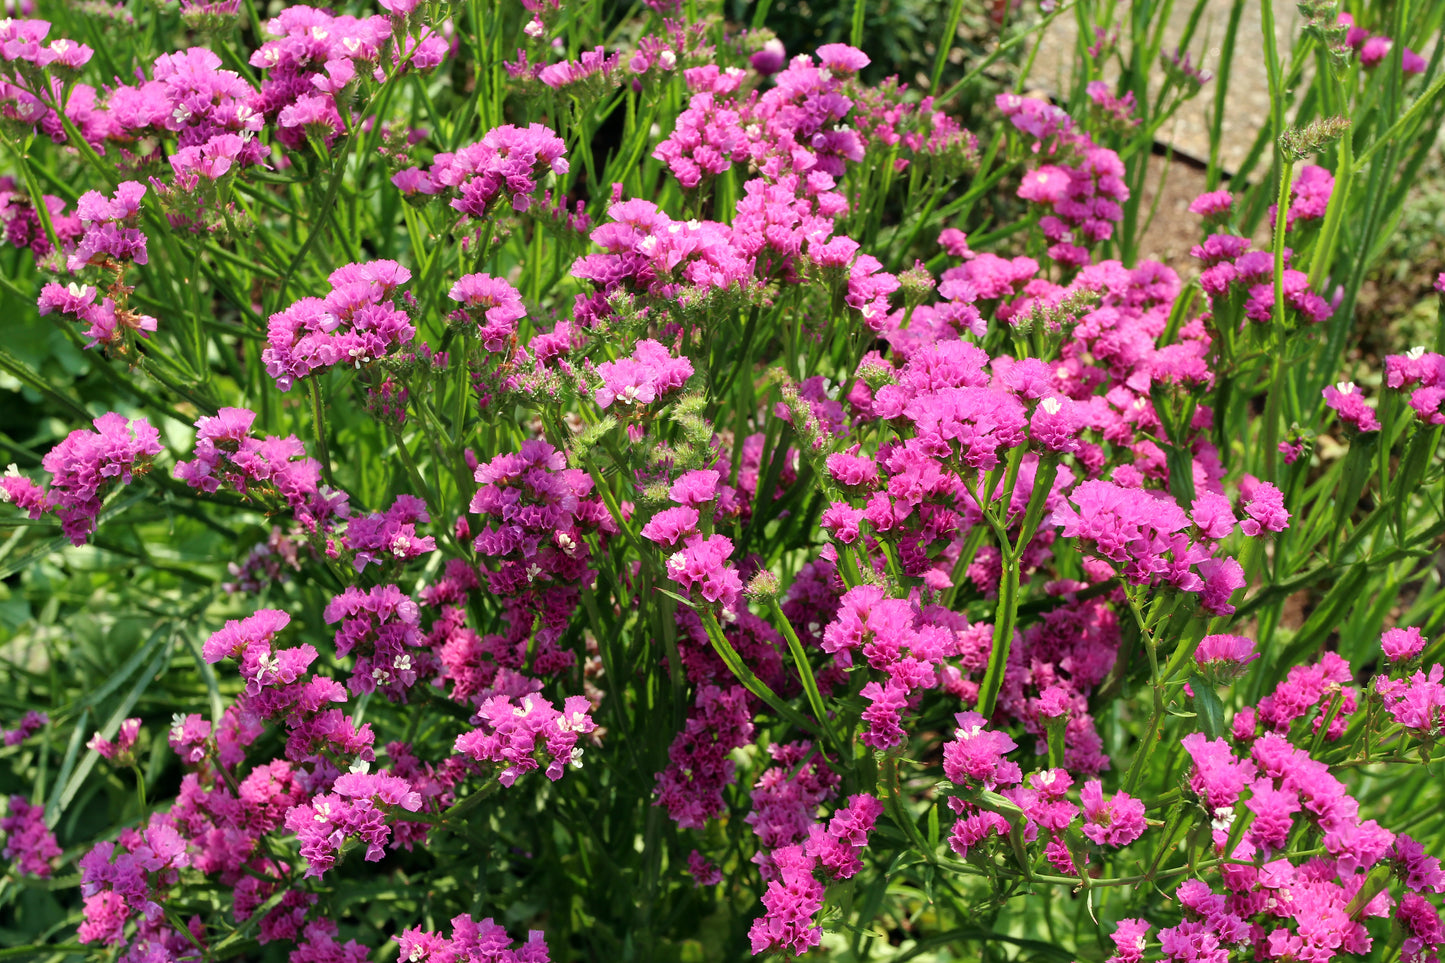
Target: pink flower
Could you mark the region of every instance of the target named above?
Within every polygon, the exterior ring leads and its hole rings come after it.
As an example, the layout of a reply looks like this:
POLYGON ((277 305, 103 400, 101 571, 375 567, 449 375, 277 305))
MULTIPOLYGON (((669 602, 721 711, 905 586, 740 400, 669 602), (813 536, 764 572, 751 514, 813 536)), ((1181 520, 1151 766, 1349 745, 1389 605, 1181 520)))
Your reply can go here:
POLYGON ((802 845, 789 845, 773 850, 772 859, 780 877, 770 882, 762 899, 765 909, 765 914, 754 921, 749 932, 753 954, 758 955, 768 950, 781 949, 798 956, 821 943, 822 929, 812 919, 823 905, 824 887, 812 874, 817 861, 807 854, 802 845))
POLYGON ((1369 37, 1364 43, 1360 51, 1360 62, 1367 68, 1372 68, 1380 63, 1391 49, 1393 42, 1390 38, 1378 35, 1369 37))
POLYGON ((1082 811, 1085 821, 1082 832, 1097 844, 1118 847, 1126 845, 1141 837, 1145 828, 1145 808, 1143 802, 1121 791, 1105 802, 1100 780, 1088 780, 1081 790, 1082 811))
POLYGON ((758 73, 765 77, 778 73, 783 69, 787 61, 786 49, 781 41, 776 38, 772 38, 765 43, 761 49, 751 55, 749 62, 758 73))
POLYGON ((721 870, 714 864, 702 856, 695 848, 688 856, 688 871, 694 880, 694 885, 699 887, 714 886, 721 882, 722 876, 721 870))
POLYGON ((868 836, 883 808, 882 802, 870 794, 858 794, 849 798, 848 804, 838 809, 825 827, 820 824, 813 824, 805 847, 807 854, 817 859, 826 873, 836 879, 852 878, 863 866, 859 856, 868 845, 868 836))
POLYGON ((734 610, 741 592, 742 583, 737 569, 726 563, 733 550, 733 542, 725 536, 696 534, 686 538, 684 549, 671 555, 665 564, 668 577, 690 591, 695 588, 706 601, 720 604, 724 610, 734 610))
POLYGON ((1248 536, 1258 536, 1262 531, 1275 532, 1283 531, 1289 527, 1290 515, 1283 505, 1283 493, 1273 485, 1245 476, 1240 487, 1244 513, 1247 517, 1240 522, 1240 528, 1248 536))
POLYGON ((819 61, 827 68, 837 74, 850 74, 867 67, 872 60, 860 50, 845 44, 833 43, 823 45, 817 48, 816 55, 819 61))
POLYGON ((1030 437, 1047 450, 1066 453, 1076 451, 1079 447, 1078 433, 1084 425, 1085 416, 1079 405, 1070 398, 1050 395, 1041 399, 1030 417, 1030 437))
POLYGON ((1246 808, 1254 815, 1246 838, 1254 845, 1267 850, 1280 850, 1285 847, 1293 824, 1293 815, 1301 810, 1299 795, 1293 788, 1276 788, 1273 779, 1259 778, 1250 783, 1251 796, 1246 802, 1246 808))
POLYGON ((13 468, 0 479, 0 502, 14 502, 33 518, 39 518, 42 512, 53 511, 60 520, 62 530, 76 546, 83 545, 93 530, 106 492, 113 482, 129 485, 135 473, 147 470, 152 456, 162 452, 158 431, 142 417, 131 421, 112 411, 93 420, 95 431, 80 429, 72 432, 44 456, 41 466, 52 475, 48 492, 20 475, 13 468))
POLYGON ((518 777, 539 768, 539 757, 548 763, 545 774, 551 782, 560 779, 567 766, 581 766, 582 749, 577 745, 579 735, 590 733, 596 728, 590 716, 591 707, 586 698, 579 696, 566 697, 561 711, 536 694, 527 694, 515 704, 509 696, 494 696, 483 701, 474 719, 479 727, 456 737, 454 751, 479 762, 490 762, 500 767, 498 778, 502 785, 511 786, 518 777))
POLYGON ((658 544, 674 545, 681 539, 696 532, 699 519, 699 514, 696 508, 684 505, 665 509, 652 517, 642 528, 640 534, 644 537, 658 544))
POLYGON ((1219 190, 1202 194, 1195 198, 1189 206, 1189 212, 1205 217, 1216 217, 1226 215, 1231 211, 1233 203, 1232 194, 1226 190, 1219 190))
POLYGON ((1202 733, 1195 732, 1183 737, 1181 743, 1193 761, 1193 771, 1190 778, 1190 786, 1214 815, 1217 827, 1220 821, 1232 822, 1234 805, 1242 791, 1254 774, 1254 766, 1247 760, 1236 759, 1226 742, 1222 739, 1210 740, 1202 733))
POLYGON ((1419 628, 1412 627, 1392 628, 1384 631, 1381 638, 1381 649, 1387 660, 1393 663, 1405 662, 1415 657, 1424 649, 1426 642, 1419 628))
POLYGON ((207 746, 211 733, 211 724, 198 714, 193 713, 182 716, 177 714, 168 735, 168 743, 184 763, 193 765, 201 762, 207 754, 207 746))
POLYGON ((734 781, 735 765, 728 754, 751 741, 754 730, 747 691, 739 684, 724 689, 714 685, 702 685, 699 689, 682 731, 674 739, 668 751, 669 764, 656 778, 656 805, 664 806, 673 820, 683 829, 701 829, 710 820, 726 810, 723 790, 734 781))
POLYGON ((715 500, 718 492, 719 472, 711 469, 702 469, 687 472, 678 477, 669 488, 669 497, 677 504, 687 506, 701 506, 715 500))
POLYGON ((1116 946, 1116 953, 1108 959, 1108 963, 1139 963, 1143 956, 1143 952, 1147 944, 1147 935, 1152 926, 1145 920, 1138 918, 1120 919, 1110 938, 1116 946))
POLYGON ((1238 676, 1245 665, 1260 657, 1254 650, 1254 640, 1241 636, 1217 634, 1207 636, 1200 642, 1195 654, 1196 663, 1202 667, 1225 673, 1232 677, 1238 676))
POLYGON ((268 322, 268 345, 260 355, 263 363, 281 391, 289 391, 297 379, 336 365, 357 366, 380 359, 413 339, 417 332, 408 315, 390 301, 395 289, 410 279, 410 272, 391 260, 344 265, 329 276, 331 290, 324 299, 304 297, 284 310, 271 316, 268 322))
POLYGON ((121 724, 113 742, 104 738, 97 731, 86 746, 117 766, 126 766, 134 763, 134 747, 136 743, 141 723, 140 718, 127 718, 121 724))
POLYGON ((606 409, 615 401, 625 404, 649 404, 663 395, 682 387, 693 374, 693 367, 686 357, 674 357, 658 342, 645 338, 635 345, 632 357, 599 364, 596 369, 603 385, 596 389, 594 397, 599 407, 606 409))
POLYGON ((1392 679, 1382 676, 1375 677, 1375 689, 1384 701, 1387 710, 1395 721, 1422 739, 1436 739, 1445 729, 1445 667, 1437 664, 1430 667, 1428 674, 1423 670, 1418 670, 1408 678, 1392 679))
POLYGON ((7 814, 0 821, 0 833, 4 834, 3 858, 15 861, 21 875, 47 878, 53 873, 53 862, 63 854, 54 835, 44 823, 44 806, 32 805, 22 796, 12 794, 9 798, 7 814))
POLYGON ((503 279, 480 273, 461 276, 448 293, 448 297, 462 305, 462 311, 477 322, 479 336, 487 351, 502 352, 516 331, 516 322, 527 315, 520 294, 510 283, 503 279))
POLYGON ((33 710, 25 712, 17 728, 9 730, 0 730, 0 740, 7 748, 19 745, 40 729, 49 724, 48 714, 33 710))
POLYGON ((1018 747, 1006 733, 984 728, 985 720, 977 712, 962 712, 955 716, 957 724, 953 740, 944 745, 943 764, 945 776, 956 785, 978 785, 988 789, 1016 783, 1022 778, 1017 764, 1004 759, 1004 755, 1018 747))
POLYGON ((348 686, 356 694, 379 691, 394 701, 405 701, 407 691, 435 668, 434 655, 424 649, 424 639, 419 630, 419 609, 415 601, 393 584, 376 585, 365 592, 351 585, 341 594, 332 598, 324 610, 325 622, 337 625, 335 640, 337 657, 355 654, 355 660, 348 686))
POLYGON ((1199 494, 1192 505, 1191 518, 1203 537, 1214 540, 1223 539, 1232 533, 1237 521, 1233 513, 1230 501, 1226 496, 1206 491, 1199 494))

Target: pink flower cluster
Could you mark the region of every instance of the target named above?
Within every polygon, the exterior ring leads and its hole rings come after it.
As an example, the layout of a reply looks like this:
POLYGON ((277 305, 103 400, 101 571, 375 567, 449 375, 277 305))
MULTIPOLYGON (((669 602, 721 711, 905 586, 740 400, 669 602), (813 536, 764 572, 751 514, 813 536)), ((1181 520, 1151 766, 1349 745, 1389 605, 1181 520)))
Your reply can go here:
POLYGON ((524 128, 508 125, 492 129, 478 142, 448 153, 438 153, 429 168, 410 167, 393 176, 392 183, 405 194, 440 195, 448 198, 451 208, 479 221, 486 217, 498 199, 507 199, 514 211, 528 211, 539 182, 549 173, 564 174, 569 170, 565 144, 551 129, 537 123, 524 128))
POLYGON ((400 494, 387 511, 352 517, 348 523, 341 542, 353 553, 353 564, 358 574, 371 564, 384 564, 391 559, 401 564, 436 550, 436 542, 434 536, 418 536, 417 525, 429 522, 430 517, 423 500, 412 495, 400 494))
POLYGON ((669 815, 681 829, 699 829, 726 809, 722 791, 734 780, 735 765, 729 753, 750 743, 754 737, 753 710, 747 690, 736 684, 725 689, 715 685, 702 685, 699 689, 682 731, 673 740, 668 750, 669 764, 657 777, 655 805, 665 806, 669 815))
POLYGON ((11 795, 8 801, 8 811, 0 821, 0 833, 4 833, 4 846, 0 856, 9 861, 14 861, 21 875, 47 878, 53 873, 54 861, 63 855, 54 834, 45 823, 43 805, 31 805, 23 796, 11 795))
POLYGON ((513 286, 503 279, 480 273, 461 276, 449 290, 448 297, 461 305, 458 314, 475 322, 478 335, 486 349, 491 352, 503 352, 514 340, 517 322, 527 315, 520 294, 513 286))
MULTIPOLYGON (((1227 234, 1213 234, 1191 250, 1191 255, 1205 263, 1200 280, 1222 322, 1226 319, 1247 319, 1262 323, 1272 320, 1275 305, 1274 262, 1272 251, 1250 250, 1250 239, 1227 234)), ((1307 274, 1289 266, 1291 251, 1286 247, 1285 268, 1282 283, 1285 307, 1295 312, 1293 316, 1309 323, 1318 323, 1328 319, 1334 308, 1310 288, 1307 274)))
POLYGON ((360 367, 408 344, 417 332, 408 315, 391 301, 395 290, 410 280, 411 272, 393 261, 383 260, 345 265, 332 273, 328 279, 331 289, 325 298, 305 297, 269 318, 267 344, 260 358, 279 389, 288 392, 296 380, 338 364, 360 367))
POLYGON ((335 639, 337 658, 355 655, 355 662, 347 685, 356 695, 378 691, 392 701, 406 702, 407 691, 420 680, 436 673, 436 660, 433 654, 424 650, 419 625, 418 605, 395 585, 385 584, 363 591, 355 586, 349 586, 327 604, 323 617, 328 624, 337 624, 335 639))
POLYGON ((1445 355, 1427 351, 1417 347, 1402 355, 1391 355, 1386 358, 1386 387, 1397 390, 1412 389, 1408 402, 1415 414, 1428 424, 1435 425, 1445 424, 1445 355))
POLYGON ((29 739, 33 734, 49 724, 49 717, 47 713, 33 710, 28 710, 14 729, 8 729, 0 730, 0 743, 7 747, 17 746, 29 739))
POLYGON ((1070 495, 1070 503, 1055 511, 1055 520, 1062 525, 1062 536, 1084 540, 1099 557, 1118 565, 1125 579, 1136 585, 1153 585, 1157 580, 1183 591, 1198 593, 1202 605, 1209 611, 1227 615, 1233 611, 1228 598, 1245 583, 1239 563, 1228 557, 1215 557, 1206 542, 1192 540, 1187 533, 1192 525, 1188 515, 1168 495, 1143 493, 1101 480, 1090 480, 1080 483, 1070 495))
MULTIPOLYGON (((1373 35, 1367 30, 1358 26, 1353 16, 1346 11, 1338 14, 1338 23, 1347 28, 1345 44, 1359 56, 1360 62, 1366 69, 1373 69, 1382 62, 1394 46, 1394 40, 1384 35, 1373 35)), ((1406 47, 1401 47, 1400 63, 1402 71, 1405 75, 1423 74, 1428 64, 1424 57, 1406 47)))
POLYGON ((327 145, 351 124, 340 114, 346 99, 337 97, 361 78, 382 82, 406 69, 428 70, 442 63, 450 44, 430 27, 419 37, 406 33, 404 19, 394 37, 394 21, 380 14, 361 19, 299 4, 287 7, 265 25, 272 38, 250 55, 249 64, 267 72, 254 106, 276 125, 276 138, 292 149, 305 143, 308 135, 318 135, 327 145))
POLYGON ((306 877, 320 876, 331 869, 346 840, 354 837, 366 845, 365 860, 376 861, 383 858, 386 846, 392 839, 392 830, 386 819, 389 812, 398 809, 416 813, 421 807, 423 801, 406 780, 384 773, 351 772, 336 777, 329 792, 318 794, 305 803, 287 809, 284 826, 296 835, 300 854, 307 862, 306 877))
POLYGON ((135 747, 139 734, 141 723, 140 718, 132 717, 122 721, 113 741, 102 737, 98 731, 87 743, 87 747, 116 766, 134 765, 135 759, 135 747))
POLYGON ((1159 933, 1164 960, 1199 960, 1199 947, 1245 943, 1261 958, 1324 959, 1339 951, 1364 954, 1372 945, 1363 918, 1387 916, 1396 905, 1396 918, 1416 947, 1410 957, 1441 939, 1438 913, 1422 894, 1445 891, 1445 875, 1409 836, 1397 835, 1359 816, 1359 805, 1324 765, 1279 735, 1245 736, 1247 756, 1237 757, 1227 743, 1194 732, 1182 742, 1192 762, 1191 787, 1211 816, 1215 846, 1223 853, 1238 818, 1249 821, 1231 855, 1236 862, 1221 867, 1222 892, 1195 878, 1181 885, 1176 896, 1185 907, 1184 921, 1159 933), (1407 890, 1397 901, 1383 888, 1366 900, 1355 900, 1376 866, 1395 870, 1407 890), (1306 843, 1317 839, 1325 854, 1297 864, 1280 854, 1289 841, 1303 834, 1306 843), (1247 789, 1243 813, 1238 804, 1247 789))
POLYGON ((1087 246, 1107 240, 1113 235, 1113 225, 1123 217, 1122 204, 1129 199, 1129 191, 1123 180, 1124 168, 1117 154, 1107 148, 1085 145, 1078 163, 1070 166, 1043 165, 1027 174, 1018 190, 1018 196, 1033 203, 1046 206, 1053 212, 1040 218, 1039 226, 1050 243, 1049 256, 1057 263, 1074 267, 1086 266, 1091 259, 1087 246))
MULTIPOLYGON (((52 25, 45 20, 6 17, 0 23, 0 119, 39 130, 58 143, 65 139, 63 124, 53 107, 60 101, 63 79, 69 79, 94 56, 90 46, 63 38, 44 43, 52 25)), ((83 104, 94 100, 95 89, 87 87, 71 96, 83 104)))
POLYGON ((602 383, 594 392, 594 399, 600 408, 605 409, 614 402, 624 405, 645 405, 681 388, 693 373, 693 366, 686 357, 675 357, 659 342, 649 339, 640 339, 634 346, 632 356, 597 364, 596 372, 602 383))
POLYGON ((837 809, 826 825, 815 823, 811 828, 805 850, 808 855, 816 859, 824 872, 834 879, 850 879, 863 867, 860 857, 867 847, 869 835, 884 807, 882 801, 869 794, 856 794, 848 798, 847 804, 837 809))
POLYGON ((695 534, 686 537, 681 548, 666 559, 666 573, 668 578, 690 592, 695 591, 706 602, 717 604, 725 612, 735 611, 742 591, 742 581, 736 567, 729 563, 734 548, 732 540, 722 535, 695 534))
POLYGON ((400 946, 400 958, 411 963, 549 963, 550 958, 541 930, 530 930, 525 944, 513 949, 505 930, 488 917, 479 922, 465 914, 452 919, 452 936, 446 937, 414 927, 393 938, 400 946))
POLYGON ((474 470, 479 487, 470 502, 470 511, 480 516, 481 528, 473 540, 474 549, 490 563, 484 574, 489 591, 503 602, 509 629, 493 645, 502 665, 520 668, 533 646, 531 668, 541 675, 551 674, 574 663, 574 654, 556 645, 578 605, 580 587, 592 581, 590 536, 615 530, 615 525, 600 499, 590 496, 594 483, 585 471, 567 467, 566 457, 543 440, 528 440, 517 453, 502 454, 474 470))
POLYGON ((509 696, 494 696, 482 702, 473 720, 479 728, 457 735, 453 751, 479 763, 490 763, 497 767, 497 779, 504 786, 511 786, 519 777, 540 768, 539 758, 547 763, 545 774, 552 781, 559 780, 568 766, 580 767, 583 750, 577 744, 579 737, 593 732, 596 727, 590 715, 591 706, 584 696, 567 696, 560 710, 544 699, 530 693, 515 702, 509 696))
MULTIPOLYGON (((1291 200, 1286 219, 1286 231, 1293 231, 1300 222, 1319 220, 1324 217, 1334 186, 1334 177, 1329 171, 1316 165, 1304 165, 1291 187, 1291 200)), ((1272 218, 1278 214, 1271 205, 1272 218)))
POLYGON ((149 470, 151 458, 162 451, 158 432, 144 417, 129 420, 119 413, 110 412, 93 420, 94 431, 79 429, 72 432, 43 457, 41 465, 51 476, 48 489, 23 476, 12 466, 0 479, 0 501, 13 503, 35 520, 48 511, 57 515, 64 533, 76 547, 85 544, 94 529, 105 495, 117 483, 128 486, 135 475, 149 470))
POLYGON ((222 485, 260 499, 278 498, 290 508, 298 522, 309 532, 324 531, 335 522, 346 518, 350 513, 348 497, 321 484, 321 463, 306 456, 305 448, 296 436, 255 438, 250 431, 256 414, 245 408, 221 408, 216 415, 202 417, 196 422, 197 436, 192 460, 176 462, 174 477, 203 492, 217 492, 222 485))

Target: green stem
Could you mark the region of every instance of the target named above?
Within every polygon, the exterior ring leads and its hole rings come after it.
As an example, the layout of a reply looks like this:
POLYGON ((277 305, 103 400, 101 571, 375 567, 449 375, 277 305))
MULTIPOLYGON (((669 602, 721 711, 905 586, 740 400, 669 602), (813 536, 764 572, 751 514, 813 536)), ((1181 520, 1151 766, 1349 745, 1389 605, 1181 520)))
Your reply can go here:
POLYGON ((1002 547, 1005 555, 997 605, 992 649, 985 675, 980 687, 977 710, 986 720, 992 717, 1010 653, 1018 607, 1019 577, 1019 558, 1005 543, 1002 547))
POLYGON ((323 478, 328 486, 335 488, 335 482, 332 473, 330 456, 326 436, 326 428, 318 378, 314 375, 307 379, 312 406, 317 438, 318 452, 323 478))
POLYGON ((783 612, 776 596, 769 600, 776 623, 785 638, 810 705, 829 742, 842 753, 843 747, 837 737, 828 714, 805 650, 792 625, 783 612))

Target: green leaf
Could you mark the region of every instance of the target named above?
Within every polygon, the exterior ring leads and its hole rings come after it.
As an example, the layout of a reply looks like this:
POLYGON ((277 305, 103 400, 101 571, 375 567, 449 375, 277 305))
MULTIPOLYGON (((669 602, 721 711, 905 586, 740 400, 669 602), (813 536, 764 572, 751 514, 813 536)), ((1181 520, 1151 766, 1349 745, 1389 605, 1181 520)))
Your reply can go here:
POLYGON ((1223 705, 1213 686, 1200 675, 1195 673, 1190 676, 1190 684, 1201 730, 1211 739, 1225 738, 1228 733, 1225 722, 1223 705))

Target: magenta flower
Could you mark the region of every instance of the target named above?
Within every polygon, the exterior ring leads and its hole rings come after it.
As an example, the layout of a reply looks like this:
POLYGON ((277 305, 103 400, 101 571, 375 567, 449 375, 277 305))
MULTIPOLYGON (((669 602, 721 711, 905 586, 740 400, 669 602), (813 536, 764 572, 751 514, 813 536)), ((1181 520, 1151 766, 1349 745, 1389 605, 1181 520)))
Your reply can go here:
POLYGON ((813 876, 816 860, 800 845, 787 845, 773 851, 772 860, 778 871, 778 878, 770 881, 762 899, 766 913, 753 922, 749 934, 754 955, 771 950, 783 950, 794 955, 800 955, 820 944, 822 931, 813 918, 823 904, 824 886, 813 876))
POLYGON ((33 710, 26 712, 15 729, 0 730, 0 740, 7 748, 19 745, 40 729, 49 724, 48 714, 33 710))
POLYGON ((527 315, 520 294, 513 286, 503 279, 480 273, 463 275, 450 289, 447 297, 462 304, 462 312, 477 323, 479 336, 487 351, 502 352, 515 334, 517 321, 527 315))
POLYGON ((868 845, 868 836, 884 807, 880 800, 870 794, 857 794, 850 797, 846 805, 836 810, 826 826, 814 823, 805 846, 806 854, 817 859, 824 872, 835 879, 850 879, 862 868, 861 855, 868 845))
POLYGON ((386 512, 351 518, 346 528, 342 542, 355 554, 353 564, 357 572, 363 571, 369 563, 381 564, 390 559, 405 562, 436 550, 436 542, 434 536, 417 536, 417 525, 429 522, 430 518, 424 502, 413 495, 401 494, 386 512))
POLYGON ((733 548, 732 540, 722 535, 705 536, 698 534, 686 538, 684 549, 675 553, 666 560, 667 577, 691 592, 695 587, 705 601, 719 604, 725 611, 734 610, 742 590, 741 578, 736 568, 728 564, 733 548))
POLYGON ((699 689, 682 731, 675 737, 668 751, 669 763, 656 777, 656 805, 663 806, 681 829, 700 829, 727 809, 722 792, 735 780, 735 764, 728 754, 751 741, 754 729, 747 691, 740 684, 724 688, 704 684, 699 689))
POLYGON ((580 767, 583 750, 577 746, 578 737, 592 732, 596 727, 590 716, 591 707, 586 698, 579 696, 566 697, 561 711, 536 694, 528 694, 514 703, 509 696, 494 696, 483 701, 474 719, 479 727, 456 737, 454 751, 477 762, 489 762, 499 767, 498 778, 502 785, 511 786, 520 776, 540 768, 538 758, 548 763, 545 774, 552 781, 559 780, 568 766, 580 767))
POLYGON ((411 341, 417 332, 408 315, 391 303, 392 292, 410 279, 410 272, 391 260, 346 265, 333 272, 328 280, 332 289, 324 299, 306 297, 270 317, 268 324, 268 345, 261 353, 262 362, 280 390, 288 392, 296 380, 336 365, 359 366, 377 360, 411 341))
POLYGON ((1232 194, 1226 190, 1219 190, 1202 194, 1195 198, 1189 206, 1189 211, 1203 217, 1218 217, 1226 215, 1232 210, 1233 202, 1232 194))
POLYGON ((676 506, 662 511, 653 516, 643 527, 640 532, 643 537, 658 544, 675 545, 680 540, 697 532, 699 517, 697 509, 687 506, 676 506))
POLYGON ((1359 52, 1361 64, 1368 69, 1377 66, 1385 57, 1393 45, 1393 41, 1388 37, 1378 35, 1367 38, 1359 52))
POLYGON ((1383 633, 1381 639, 1382 652, 1388 661, 1398 664, 1412 659, 1423 651, 1426 641, 1419 628, 1414 627, 1386 629, 1383 633))
POLYGON ((103 738, 99 732, 95 733, 86 746, 117 766, 133 765, 135 761, 134 750, 142 721, 138 718, 127 718, 121 723, 114 741, 103 738))
POLYGON ((403 191, 446 195, 452 208, 472 218, 481 219, 488 215, 496 201, 506 198, 514 211, 528 211, 539 183, 549 173, 563 174, 569 170, 565 143, 550 129, 538 123, 525 128, 507 125, 489 130, 481 141, 463 147, 452 153, 439 153, 428 171, 410 168, 393 176, 393 183, 403 191))
POLYGON ((1340 420, 1361 432, 1378 431, 1381 426, 1373 408, 1366 403, 1357 386, 1352 382, 1340 382, 1335 385, 1325 387, 1322 392, 1327 405, 1335 411, 1340 420))
POLYGON ((1143 952, 1147 944, 1147 935, 1152 926, 1146 920, 1138 918, 1120 919, 1110 938, 1116 946, 1116 953, 1110 957, 1108 963, 1140 963, 1143 957, 1143 952))
POLYGON ((1217 832, 1223 823, 1225 830, 1232 822, 1234 805, 1243 789, 1254 775, 1254 766, 1247 760, 1238 760, 1224 740, 1210 740, 1202 733, 1195 732, 1185 736, 1180 742, 1193 760, 1193 769, 1190 779, 1191 787, 1212 814, 1217 832))
POLYGON ((1407 678, 1395 679, 1379 676, 1375 679, 1375 691, 1383 699, 1387 710, 1395 721, 1421 739, 1438 738, 1445 728, 1445 666, 1437 665, 1430 666, 1429 671, 1418 670, 1407 678))
POLYGON ((1018 747, 1003 731, 985 729, 986 721, 977 712, 962 712, 955 715, 957 726, 953 740, 945 744, 943 752, 943 767, 945 776, 956 785, 978 785, 988 789, 1019 782, 1021 778, 1018 764, 1005 760, 1004 755, 1018 747))
POLYGON ((1082 811, 1084 818, 1083 834, 1097 844, 1118 847, 1126 845, 1139 838, 1145 830, 1144 803, 1121 791, 1105 802, 1100 780, 1088 780, 1081 790, 1082 811))
POLYGON ((721 882, 722 878, 721 870, 714 864, 702 856, 695 848, 688 856, 688 871, 694 880, 694 885, 699 887, 714 886, 721 882))
POLYGON ((14 861, 21 875, 47 878, 53 873, 54 861, 63 854, 55 837, 44 821, 44 805, 31 805, 23 796, 11 795, 8 802, 8 812, 0 821, 0 833, 4 833, 4 847, 0 854, 4 859, 14 861))
POLYGON ((1207 670, 1216 681, 1235 678, 1243 672, 1245 666, 1259 657, 1253 640, 1242 636, 1218 634, 1205 636, 1195 651, 1195 662, 1203 669, 1207 670))
POLYGON ((423 650, 424 640, 419 630, 419 610, 417 604, 394 584, 373 586, 367 593, 352 585, 327 604, 324 614, 327 624, 337 624, 335 639, 337 658, 355 654, 355 663, 347 686, 358 694, 379 691, 394 701, 405 701, 407 691, 435 667, 435 656, 423 650))
POLYGON ((599 406, 605 409, 615 401, 625 405, 649 404, 666 394, 681 388, 693 373, 693 368, 687 357, 674 357, 658 342, 648 339, 637 341, 632 357, 598 364, 596 370, 603 383, 595 391, 594 398, 599 406))
POLYGON ((786 49, 781 41, 776 38, 772 38, 750 57, 750 64, 760 75, 767 77, 780 72, 784 67, 787 61, 786 49))
POLYGON ((13 465, 0 479, 0 502, 13 502, 35 520, 44 512, 54 512, 60 521, 62 530, 75 546, 83 545, 94 530, 104 495, 114 482, 129 485, 135 474, 148 471, 151 457, 162 452, 158 431, 144 418, 130 420, 112 411, 93 420, 95 431, 80 429, 72 432, 43 457, 41 466, 52 475, 48 491, 21 475, 13 465))

